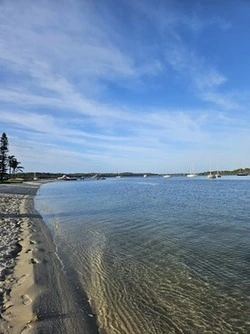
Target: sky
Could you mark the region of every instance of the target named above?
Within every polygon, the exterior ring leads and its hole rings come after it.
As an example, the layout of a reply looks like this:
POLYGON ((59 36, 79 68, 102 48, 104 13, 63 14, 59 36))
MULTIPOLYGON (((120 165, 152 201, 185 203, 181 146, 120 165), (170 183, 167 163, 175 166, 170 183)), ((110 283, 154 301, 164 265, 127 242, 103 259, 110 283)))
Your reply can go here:
POLYGON ((210 170, 231 170, 242 167, 250 167, 250 5, 250 1, 206 0, 146 0, 142 1, 124 0, 0 0, 0 133, 6 132, 9 140, 9 154, 15 155, 27 172, 55 172, 70 173, 107 172, 120 173, 125 172, 172 173, 199 172, 210 170))

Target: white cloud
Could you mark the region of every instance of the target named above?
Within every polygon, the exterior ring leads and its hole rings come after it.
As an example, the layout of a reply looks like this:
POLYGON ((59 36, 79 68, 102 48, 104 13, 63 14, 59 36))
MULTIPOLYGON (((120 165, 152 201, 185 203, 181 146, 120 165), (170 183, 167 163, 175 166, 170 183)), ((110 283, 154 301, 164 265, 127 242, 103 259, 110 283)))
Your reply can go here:
POLYGON ((228 94, 222 94, 218 92, 209 91, 207 92, 203 92, 202 94, 202 98, 206 101, 213 103, 219 106, 225 110, 241 110, 243 106, 240 105, 235 98, 234 98, 228 94))
MULTIPOLYGON (((28 75, 32 79, 37 81, 35 83, 49 89, 64 86, 66 82, 62 82, 66 77, 70 81, 83 80, 84 76, 86 83, 91 77, 91 80, 99 80, 108 76, 109 80, 126 79, 139 75, 133 59, 128 52, 125 52, 112 42, 112 31, 107 25, 103 23, 101 18, 92 12, 90 17, 78 11, 78 8, 74 8, 78 2, 73 1, 65 7, 51 4, 52 3, 44 0, 43 5, 35 5, 35 3, 29 5, 29 11, 23 10, 21 11, 23 15, 19 15, 19 10, 23 9, 22 2, 18 3, 15 1, 1 7, 3 8, 0 25, 1 31, 0 58, 16 73, 28 75), (12 20, 8 19, 12 16, 12 20)), ((84 3, 84 10, 89 11, 92 9, 84 3)))
POLYGON ((198 57, 194 50, 189 50, 184 44, 179 42, 175 42, 170 45, 165 51, 166 60, 173 68, 176 72, 189 79, 190 83, 199 93, 208 90, 210 91, 216 89, 227 81, 226 77, 219 73, 216 69, 212 67, 207 64, 205 59, 198 57))

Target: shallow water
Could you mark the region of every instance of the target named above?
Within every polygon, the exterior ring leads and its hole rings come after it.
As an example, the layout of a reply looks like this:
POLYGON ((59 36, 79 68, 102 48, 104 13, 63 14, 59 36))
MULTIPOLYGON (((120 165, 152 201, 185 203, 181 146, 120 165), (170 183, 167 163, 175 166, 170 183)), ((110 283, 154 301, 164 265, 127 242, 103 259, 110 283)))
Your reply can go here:
POLYGON ((215 333, 250 333, 250 250, 249 246, 250 226, 250 178, 224 177, 214 180, 199 177, 192 179, 179 177, 167 179, 160 177, 128 178, 49 183, 41 186, 35 200, 36 207, 53 233, 58 252, 66 272, 74 271, 81 285, 75 289, 83 289, 88 295, 92 308, 96 314, 101 333, 116 334, 215 333))

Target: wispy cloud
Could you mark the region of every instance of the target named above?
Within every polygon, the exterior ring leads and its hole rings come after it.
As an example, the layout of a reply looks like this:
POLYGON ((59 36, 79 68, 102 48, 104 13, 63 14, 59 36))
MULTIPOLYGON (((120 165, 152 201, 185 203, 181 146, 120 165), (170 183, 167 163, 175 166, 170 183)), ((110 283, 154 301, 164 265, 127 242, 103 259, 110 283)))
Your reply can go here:
POLYGON ((199 96, 203 98, 204 92, 214 92, 222 85, 227 82, 227 78, 207 62, 205 58, 197 55, 195 51, 191 49, 186 48, 184 44, 179 42, 175 42, 165 49, 166 60, 172 67, 176 72, 182 76, 187 80, 189 80, 190 88, 193 88, 199 96))

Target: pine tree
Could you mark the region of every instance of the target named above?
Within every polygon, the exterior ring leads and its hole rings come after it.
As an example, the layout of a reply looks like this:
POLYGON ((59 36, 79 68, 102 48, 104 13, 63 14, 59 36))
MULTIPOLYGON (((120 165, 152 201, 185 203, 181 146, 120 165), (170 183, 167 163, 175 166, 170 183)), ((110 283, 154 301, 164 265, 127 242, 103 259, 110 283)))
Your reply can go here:
POLYGON ((3 182, 4 178, 4 177, 7 173, 8 158, 7 154, 8 150, 8 139, 6 133, 3 133, 1 137, 0 144, 0 182, 3 182))

